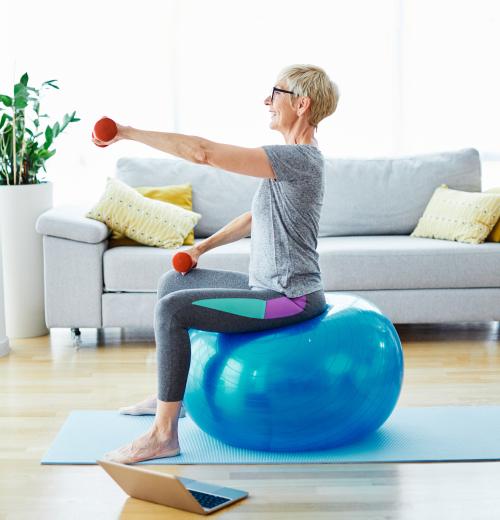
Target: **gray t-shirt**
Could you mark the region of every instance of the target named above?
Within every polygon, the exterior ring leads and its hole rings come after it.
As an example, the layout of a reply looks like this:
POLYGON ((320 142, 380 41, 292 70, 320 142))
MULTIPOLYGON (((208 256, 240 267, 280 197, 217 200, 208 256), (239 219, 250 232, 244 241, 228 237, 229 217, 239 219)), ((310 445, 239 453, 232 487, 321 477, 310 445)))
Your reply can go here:
POLYGON ((316 250, 320 216, 324 192, 324 159, 318 148, 313 145, 274 145, 263 146, 277 179, 262 179, 253 198, 251 207, 252 215, 250 263, 249 272, 249 287, 272 289, 292 298, 323 289, 318 259, 319 255, 316 250))

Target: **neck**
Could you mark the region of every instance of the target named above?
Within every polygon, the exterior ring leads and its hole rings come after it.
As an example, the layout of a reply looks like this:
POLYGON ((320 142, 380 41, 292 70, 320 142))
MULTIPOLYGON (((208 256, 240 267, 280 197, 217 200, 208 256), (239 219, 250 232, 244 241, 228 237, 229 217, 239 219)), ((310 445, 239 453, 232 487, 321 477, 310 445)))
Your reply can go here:
POLYGON ((299 118, 293 126, 285 131, 282 132, 282 134, 285 139, 286 144, 308 144, 317 145, 317 142, 314 136, 314 128, 307 123, 303 123, 299 118))

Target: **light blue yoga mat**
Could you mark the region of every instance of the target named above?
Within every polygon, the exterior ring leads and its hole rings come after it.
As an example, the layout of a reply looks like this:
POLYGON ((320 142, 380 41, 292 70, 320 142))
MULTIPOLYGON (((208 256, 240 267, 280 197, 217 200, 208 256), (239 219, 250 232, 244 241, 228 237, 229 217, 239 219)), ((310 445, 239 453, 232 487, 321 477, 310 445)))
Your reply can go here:
MULTIPOLYGON (((326 451, 291 453, 261 452, 231 447, 218 441, 200 430, 188 417, 179 420, 179 437, 182 453, 176 457, 147 461, 140 464, 276 464, 329 463, 400 462, 434 461, 500 460, 500 406, 483 406, 451 407, 399 408, 377 432, 354 444, 326 451)), ((107 452, 126 444, 146 432, 153 422, 154 416, 124 416, 115 411, 73 411, 68 418, 42 460, 42 464, 93 464, 107 452)))

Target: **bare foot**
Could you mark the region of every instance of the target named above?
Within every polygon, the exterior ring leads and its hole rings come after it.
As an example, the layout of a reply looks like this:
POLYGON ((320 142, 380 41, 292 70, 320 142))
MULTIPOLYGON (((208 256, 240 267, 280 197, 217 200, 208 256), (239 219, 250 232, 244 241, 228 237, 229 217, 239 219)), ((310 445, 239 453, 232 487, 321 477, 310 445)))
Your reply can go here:
MULTIPOLYGON (((156 415, 157 400, 156 396, 152 396, 134 405, 129 406, 120 408, 119 411, 120 414, 131 415, 156 415)), ((185 417, 186 413, 183 405, 181 404, 179 415, 179 419, 185 417)))
POLYGON ((153 428, 143 435, 127 445, 105 454, 104 460, 126 464, 134 463, 146 460, 168 457, 173 457, 179 455, 180 449, 177 434, 164 434, 153 428))
POLYGON ((156 413, 157 400, 156 396, 152 396, 134 405, 126 407, 123 407, 119 409, 120 414, 133 415, 155 415, 156 413))

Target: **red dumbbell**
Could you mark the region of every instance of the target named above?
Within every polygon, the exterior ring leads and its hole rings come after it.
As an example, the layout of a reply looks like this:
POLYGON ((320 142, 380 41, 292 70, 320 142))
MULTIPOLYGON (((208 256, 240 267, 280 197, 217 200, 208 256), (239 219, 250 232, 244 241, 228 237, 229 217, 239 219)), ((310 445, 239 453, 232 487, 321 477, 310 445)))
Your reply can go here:
POLYGON ((172 265, 175 270, 181 273, 187 273, 197 265, 197 262, 193 261, 192 257, 188 254, 184 252, 178 252, 173 256, 172 261, 172 265))
MULTIPOLYGON (((92 137, 104 142, 110 141, 116 136, 118 131, 116 124, 111 118, 104 117, 95 123, 93 132, 92 137)), ((109 146, 104 144, 102 145, 98 145, 96 146, 104 147, 109 146)))
MULTIPOLYGON (((94 143, 96 146, 101 147, 106 147, 109 145, 101 144, 94 143)), ((95 137, 94 132, 92 132, 92 139, 96 138, 95 137)))

